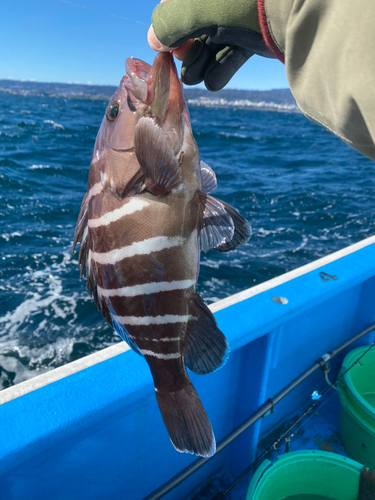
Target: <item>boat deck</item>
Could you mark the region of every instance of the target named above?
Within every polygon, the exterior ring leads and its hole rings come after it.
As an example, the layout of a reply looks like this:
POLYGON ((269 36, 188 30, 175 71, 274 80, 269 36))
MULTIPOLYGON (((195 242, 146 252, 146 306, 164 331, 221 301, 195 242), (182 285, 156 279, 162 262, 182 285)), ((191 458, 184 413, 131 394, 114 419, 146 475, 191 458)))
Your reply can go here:
MULTIPOLYGON (((223 300, 210 306, 231 347, 231 354, 224 368, 206 376, 190 375, 211 421, 221 451, 208 461, 186 454, 177 453, 170 443, 158 408, 148 367, 142 358, 130 350, 122 343, 0 392, 0 424, 7 432, 0 433, 0 500, 38 500, 45 498, 56 500, 79 500, 86 498, 101 500, 159 498, 162 489, 166 500, 211 499, 228 487, 281 432, 280 424, 286 425, 304 413, 312 403, 312 395, 316 390, 321 394, 328 388, 319 360, 325 360, 333 351, 340 352, 331 359, 330 381, 335 381, 345 355, 352 349, 375 342, 375 236, 291 272, 223 300), (253 424, 232 442, 227 439, 250 419, 253 424), (195 468, 195 473, 186 477, 186 469, 195 468), (274 412, 259 419, 273 405, 274 412), (176 485, 176 476, 186 479, 176 485), (365 338, 357 336, 367 331, 365 338), (291 392, 284 392, 292 384, 291 392)), ((338 436, 339 406, 336 392, 333 388, 317 406, 317 412, 300 423, 291 441, 291 449, 323 449, 343 453, 338 436)), ((249 473, 226 498, 231 499, 245 498, 250 479, 249 473)), ((286 449, 284 442, 280 447, 281 453, 286 449)))
MULTIPOLYGON (((255 465, 251 472, 243 479, 225 496, 225 500, 234 500, 245 499, 252 475, 263 460, 267 459, 272 462, 280 455, 286 453, 289 446, 289 451, 312 450, 321 450, 339 454, 343 456, 348 456, 339 436, 339 430, 340 402, 338 392, 333 388, 326 396, 320 399, 314 409, 303 418, 287 435, 274 450, 270 451, 266 456, 255 465), (289 444, 285 438, 290 437, 289 444)), ((224 473, 216 475, 191 496, 189 500, 216 500, 219 494, 227 489, 234 481, 230 476, 224 473)), ((259 442, 257 457, 261 455, 280 438, 311 405, 306 404, 299 412, 276 428, 259 442)), ((251 464, 243 463, 243 471, 251 464)), ((243 472, 239 469, 238 476, 243 472)))

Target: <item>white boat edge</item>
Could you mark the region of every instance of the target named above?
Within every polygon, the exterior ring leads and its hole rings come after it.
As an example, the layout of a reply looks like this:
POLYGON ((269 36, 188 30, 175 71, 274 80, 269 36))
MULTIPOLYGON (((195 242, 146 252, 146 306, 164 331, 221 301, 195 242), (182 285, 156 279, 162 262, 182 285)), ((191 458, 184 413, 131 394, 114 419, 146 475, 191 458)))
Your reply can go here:
MULTIPOLYGON (((97 352, 27 380, 9 388, 0 391, 0 405, 4 404, 17 398, 78 372, 130 350, 130 348, 124 341, 120 341, 116 345, 103 349, 97 352)), ((326 256, 274 278, 232 295, 214 303, 209 306, 210 310, 214 313, 237 303, 264 292, 317 269, 375 243, 375 235, 374 235, 326 256)))

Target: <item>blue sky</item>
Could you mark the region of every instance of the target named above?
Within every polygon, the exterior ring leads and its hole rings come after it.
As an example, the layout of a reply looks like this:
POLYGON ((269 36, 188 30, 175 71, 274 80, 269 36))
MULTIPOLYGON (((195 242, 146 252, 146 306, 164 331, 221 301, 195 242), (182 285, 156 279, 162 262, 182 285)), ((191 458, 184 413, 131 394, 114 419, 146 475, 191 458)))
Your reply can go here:
MULTIPOLYGON (((71 2, 67 0, 9 0, 2 2, 0 21, 0 78, 8 78, 27 80, 105 84, 117 85, 124 72, 124 63, 126 58, 132 56, 152 63, 155 53, 149 48, 146 38, 152 12, 156 2, 152 0, 79 0, 71 2)), ((283 65, 279 61, 266 59, 255 56, 242 67, 229 84, 227 88, 252 89, 261 89, 284 88, 288 86, 283 65)))

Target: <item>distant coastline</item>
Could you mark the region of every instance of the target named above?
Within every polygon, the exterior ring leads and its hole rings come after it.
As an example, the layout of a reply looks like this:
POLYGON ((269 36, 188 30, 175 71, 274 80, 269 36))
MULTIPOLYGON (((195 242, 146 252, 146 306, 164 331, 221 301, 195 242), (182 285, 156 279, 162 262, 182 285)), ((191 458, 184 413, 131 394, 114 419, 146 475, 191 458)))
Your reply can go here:
MULTIPOLYGON (((263 91, 253 90, 245 90, 225 89, 221 91, 213 93, 204 89, 188 88, 184 88, 184 96, 189 106, 195 106, 215 108, 229 108, 256 109, 294 112, 299 110, 289 89, 276 89, 263 91)), ((7 79, 0 79, 0 93, 6 93, 14 95, 24 95, 59 97, 68 98, 101 100, 105 101, 109 100, 115 91, 117 87, 111 86, 57 83, 52 83, 28 81, 22 81, 7 79)))

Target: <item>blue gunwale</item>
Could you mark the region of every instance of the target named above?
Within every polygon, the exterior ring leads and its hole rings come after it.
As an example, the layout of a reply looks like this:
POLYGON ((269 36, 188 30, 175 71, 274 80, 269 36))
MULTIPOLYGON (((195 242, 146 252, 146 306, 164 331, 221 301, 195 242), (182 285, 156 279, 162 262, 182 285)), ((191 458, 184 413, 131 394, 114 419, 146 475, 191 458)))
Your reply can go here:
MULTIPOLYGON (((42 498, 46 490, 53 499, 67 498, 67 486, 71 497, 108 498, 142 498, 191 463, 196 457, 177 453, 170 444, 156 405, 151 377, 143 359, 122 343, 0 392, 0 427, 6 431, 0 433, 0 487, 5 499, 42 498)), ((231 356, 226 366, 218 372, 202 377, 192 374, 192 379, 211 419, 217 440, 221 439, 265 401, 311 364, 316 359, 375 320, 375 236, 221 301, 210 306, 231 347, 231 356), (276 303, 271 299, 276 296, 288 298, 288 304, 276 303), (321 281, 321 271, 338 278, 321 281)), ((237 475, 254 456, 259 439, 284 418, 292 414, 310 395, 310 386, 318 387, 322 382, 317 376, 297 390, 293 399, 280 403, 280 409, 248 430, 243 437, 213 459, 193 477, 165 497, 180 499, 189 496, 200 483, 219 470, 225 470, 229 477, 237 475)))

